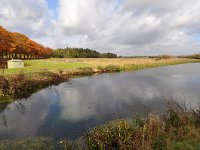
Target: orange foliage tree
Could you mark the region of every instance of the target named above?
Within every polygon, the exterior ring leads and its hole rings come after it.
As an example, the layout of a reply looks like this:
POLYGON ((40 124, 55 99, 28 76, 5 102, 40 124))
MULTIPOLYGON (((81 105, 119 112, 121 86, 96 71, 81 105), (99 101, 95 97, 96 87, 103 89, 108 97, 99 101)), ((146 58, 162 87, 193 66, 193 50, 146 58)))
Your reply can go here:
POLYGON ((8 58, 22 58, 22 54, 24 59, 37 58, 45 58, 50 57, 53 51, 53 49, 46 47, 32 40, 26 36, 20 33, 16 32, 12 33, 7 31, 7 30, 0 26, 0 51, 2 59, 6 54, 7 59, 8 58))
POLYGON ((5 53, 7 57, 9 53, 9 52, 13 50, 15 47, 15 41, 13 35, 1 26, 0 27, 0 49, 1 57, 2 59, 5 53))

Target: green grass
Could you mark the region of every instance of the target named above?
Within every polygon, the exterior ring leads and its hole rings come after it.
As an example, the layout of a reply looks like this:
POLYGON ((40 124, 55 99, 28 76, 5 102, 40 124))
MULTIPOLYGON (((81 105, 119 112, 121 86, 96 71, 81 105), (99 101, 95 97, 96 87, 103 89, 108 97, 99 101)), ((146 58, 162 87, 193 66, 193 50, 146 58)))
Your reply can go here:
POLYGON ((53 62, 46 60, 26 60, 25 63, 25 68, 10 69, 6 69, 5 72, 5 74, 16 74, 22 71, 25 73, 39 72, 46 71, 54 71, 60 69, 74 69, 82 67, 88 67, 89 65, 84 63, 78 62, 53 62))
POLYGON ((75 58, 71 59, 67 58, 69 59, 54 59, 34 60, 25 60, 25 68, 15 69, 8 69, 2 70, 1 69, 0 74, 7 74, 11 75, 14 74, 18 74, 19 72, 23 72, 31 75, 31 73, 49 71, 57 72, 58 70, 62 70, 66 72, 71 72, 76 71, 81 68, 86 68, 99 69, 97 68, 107 69, 111 68, 110 72, 113 72, 113 69, 109 66, 115 66, 115 68, 118 68, 117 71, 132 71, 141 69, 154 67, 161 66, 178 64, 189 63, 193 63, 200 62, 200 60, 194 59, 176 58, 166 59, 162 59, 136 58, 123 58, 109 59, 89 58, 75 58))

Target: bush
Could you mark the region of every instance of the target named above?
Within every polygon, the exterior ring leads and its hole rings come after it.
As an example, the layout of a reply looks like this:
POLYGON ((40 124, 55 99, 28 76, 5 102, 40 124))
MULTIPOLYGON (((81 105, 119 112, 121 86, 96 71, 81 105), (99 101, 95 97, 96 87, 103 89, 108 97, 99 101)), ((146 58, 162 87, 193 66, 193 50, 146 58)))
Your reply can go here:
POLYGON ((138 117, 134 118, 132 122, 127 120, 119 120, 113 121, 105 125, 97 127, 90 131, 88 133, 86 137, 86 145, 87 149, 102 149, 132 149, 136 150, 145 149, 152 150, 150 149, 159 150, 184 149, 184 148, 189 149, 199 149, 200 143, 199 138, 200 140, 200 107, 193 109, 187 109, 185 103, 177 103, 174 99, 170 99, 167 104, 168 110, 166 114, 162 116, 155 115, 151 114, 146 120, 143 120, 138 117))
POLYGON ((9 93, 8 88, 9 90, 9 81, 2 76, 0 76, 0 97, 3 97, 4 95, 9 93))

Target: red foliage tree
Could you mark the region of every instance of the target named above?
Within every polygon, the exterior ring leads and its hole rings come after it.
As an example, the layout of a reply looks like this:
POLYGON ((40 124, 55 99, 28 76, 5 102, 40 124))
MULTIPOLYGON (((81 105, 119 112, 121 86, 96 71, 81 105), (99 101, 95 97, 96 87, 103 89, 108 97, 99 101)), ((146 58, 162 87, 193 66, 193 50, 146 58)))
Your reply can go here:
POLYGON ((38 43, 32 40, 23 34, 16 32, 13 33, 9 32, 1 26, 0 27, 0 51, 2 59, 5 54, 9 58, 18 58, 16 57, 22 58, 22 54, 24 56, 24 60, 26 58, 43 58, 50 57, 53 51, 53 49, 44 47, 42 44, 38 44, 38 43))
POLYGON ((15 47, 15 40, 12 34, 5 29, 1 26, 0 27, 0 51, 2 59, 4 55, 5 52, 7 57, 9 53, 9 52, 13 51, 15 47))

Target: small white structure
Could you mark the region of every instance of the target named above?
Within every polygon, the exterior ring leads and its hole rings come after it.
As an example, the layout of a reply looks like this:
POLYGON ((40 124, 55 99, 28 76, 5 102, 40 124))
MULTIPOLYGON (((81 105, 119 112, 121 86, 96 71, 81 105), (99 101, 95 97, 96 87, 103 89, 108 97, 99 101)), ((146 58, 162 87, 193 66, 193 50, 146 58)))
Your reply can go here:
POLYGON ((19 60, 15 59, 17 60, 11 59, 13 60, 10 60, 6 63, 8 63, 8 68, 24 68, 24 61, 23 60, 19 60))

